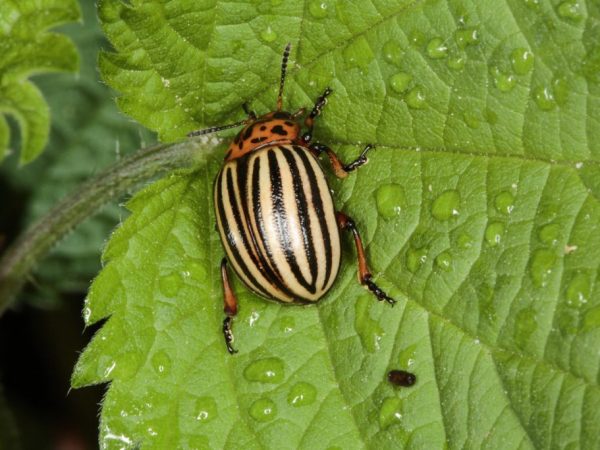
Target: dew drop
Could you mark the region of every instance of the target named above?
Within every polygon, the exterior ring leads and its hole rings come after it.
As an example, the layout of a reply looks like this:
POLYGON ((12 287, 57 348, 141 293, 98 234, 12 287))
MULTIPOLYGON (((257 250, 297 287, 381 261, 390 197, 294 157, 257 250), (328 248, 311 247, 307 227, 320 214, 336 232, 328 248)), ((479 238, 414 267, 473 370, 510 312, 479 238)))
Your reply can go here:
POLYGON ((151 364, 156 373, 162 376, 164 376, 168 374, 170 370, 171 366, 171 359, 168 354, 165 350, 159 350, 152 356, 151 360, 151 364))
POLYGON ((244 369, 244 377, 249 381, 276 384, 281 382, 284 377, 284 365, 282 359, 274 357, 253 361, 244 369))
POLYGON ((487 122, 491 125, 495 125, 498 121, 498 117, 496 112, 491 109, 487 108, 486 109, 484 115, 487 122))
POLYGON ((500 213, 506 215, 510 215, 514 208, 514 197, 511 193, 507 191, 503 191, 496 195, 494 202, 496 210, 500 213))
POLYGON ((526 308, 519 311, 516 316, 515 329, 515 339, 521 347, 525 347, 531 336, 537 328, 537 324, 536 315, 535 311, 531 308, 526 308))
POLYGON ((550 223, 541 227, 538 231, 538 237, 542 243, 549 245, 556 245, 560 232, 560 225, 554 223, 550 223))
POLYGON ((405 92, 408 88, 409 85, 413 78, 410 74, 403 72, 398 72, 390 77, 390 86, 395 92, 400 94, 405 92))
POLYGON ((407 368, 411 368, 415 362, 416 352, 416 348, 418 347, 414 344, 407 347, 401 351, 398 357, 398 362, 399 366, 407 368))
POLYGON ((377 210, 382 217, 389 219, 396 217, 400 214, 406 203, 406 196, 403 187, 397 184, 388 184, 379 187, 377 190, 375 195, 376 199, 377 210))
POLYGON ((509 92, 515 87, 516 83, 516 78, 513 74, 507 73, 502 72, 499 68, 495 67, 492 70, 492 74, 495 86, 502 92, 509 92))
POLYGON ((279 324, 279 330, 284 333, 288 334, 293 332, 295 327, 295 319, 291 316, 283 316, 279 321, 278 326, 279 324))
POLYGON ((532 70, 534 62, 534 56, 532 52, 525 48, 515 48, 511 53, 510 59, 513 69, 517 75, 524 75, 528 73, 532 70))
POLYGON ((189 274, 190 278, 196 281, 201 282, 206 279, 207 273, 206 264, 202 264, 196 261, 192 261, 185 264, 186 269, 189 274))
POLYGON ((142 363, 141 357, 138 353, 132 352, 126 352, 120 359, 119 363, 119 367, 118 374, 119 378, 123 380, 127 379, 131 379, 138 371, 142 363))
POLYGON ((474 45, 478 44, 479 40, 479 32, 477 28, 466 28, 462 29, 456 30, 454 35, 457 45, 461 48, 465 48, 470 45, 474 45))
POLYGON ((552 88, 555 100, 558 105, 563 106, 567 101, 569 94, 569 87, 567 79, 564 77, 555 77, 552 81, 552 88))
POLYGON ((440 59, 446 57, 448 53, 448 48, 444 40, 440 37, 435 37, 430 40, 427 45, 426 50, 428 56, 433 59, 440 59))
POLYGON ((580 20, 583 16, 581 9, 581 4, 576 0, 568 0, 559 4, 557 10, 559 16, 565 19, 576 21, 580 20))
POLYGON ((313 403, 316 399, 317 391, 315 387, 311 384, 304 382, 299 382, 293 386, 288 394, 287 399, 289 405, 296 407, 300 407, 309 405, 313 403))
POLYGON ((588 331, 597 330, 600 326, 600 305, 590 309, 585 313, 583 324, 583 330, 588 331))
POLYGON ((354 326, 361 341, 362 345, 370 354, 380 349, 380 342, 384 334, 384 332, 379 323, 371 318, 369 314, 369 308, 372 303, 372 298, 364 296, 358 299, 355 303, 355 315, 354 326))
POLYGON ((272 420, 276 417, 277 413, 277 408, 274 402, 267 398, 262 398, 255 401, 250 407, 249 413, 251 417, 255 420, 259 422, 267 422, 272 420))
POLYGON ((422 47, 425 41, 425 36, 421 31, 417 30, 414 30, 409 36, 409 40, 412 45, 416 47, 422 47))
POLYGON ((461 233, 458 238, 456 242, 457 246, 461 249, 467 249, 472 247, 474 240, 472 236, 468 234, 465 233, 461 233))
POLYGON ((410 108, 417 109, 423 109, 426 104, 426 99, 425 95, 421 86, 414 86, 406 95, 405 100, 407 104, 410 108))
POLYGON ((383 402, 380 410, 379 419, 379 424, 382 429, 386 429, 393 425, 401 422, 402 418, 402 403, 400 398, 392 397, 387 397, 383 402))
POLYGON ((471 112, 465 112, 463 116, 465 122, 470 128, 475 129, 479 128, 480 124, 479 118, 475 113, 471 112))
POLYGON ((343 50, 343 55, 346 67, 350 69, 353 68, 358 68, 364 71, 367 71, 369 65, 373 60, 375 56, 367 40, 361 35, 343 50))
POLYGON ((159 289, 162 294, 166 297, 170 298, 175 297, 183 285, 183 282, 180 275, 177 273, 173 273, 168 275, 160 277, 159 282, 159 289))
POLYGON ((460 196, 457 190, 449 190, 444 192, 436 198, 432 205, 431 213, 435 219, 442 221, 448 220, 451 218, 459 215, 460 196))
POLYGON ((539 108, 544 111, 550 111, 554 109, 556 105, 553 94, 549 88, 545 87, 539 87, 533 90, 533 96, 536 103, 539 108))
POLYGON ((310 14, 314 17, 318 19, 324 18, 328 15, 329 7, 328 2, 321 0, 311 0, 308 7, 310 14))
POLYGON ((447 65, 450 69, 458 71, 462 70, 465 66, 466 62, 466 58, 464 55, 460 54, 454 54, 449 57, 447 61, 447 65))
POLYGON ((401 62, 402 58, 402 48, 398 42, 393 40, 389 40, 384 44, 383 49, 383 56, 384 60, 391 64, 398 66, 401 62))
POLYGON ((501 241, 505 231, 505 227, 503 223, 499 222, 491 222, 487 227, 485 231, 485 239, 488 244, 492 247, 498 245, 501 241))
POLYGON ((590 298, 591 289, 590 288, 590 281, 587 275, 583 273, 577 273, 568 284, 566 295, 568 305, 576 308, 588 302, 590 298))
POLYGON ((217 417, 217 405, 213 397, 199 397, 196 402, 196 420, 203 423, 209 422, 217 417))
POLYGON ((275 41, 277 39, 277 35, 275 31, 272 29, 270 25, 269 24, 266 29, 262 31, 260 35, 262 40, 268 43, 275 41))
POLYGON ((539 6, 539 0, 524 0, 525 5, 530 8, 533 9, 537 9, 539 6))
POLYGON ((112 373, 117 365, 115 360, 110 356, 101 356, 98 360, 96 367, 96 372, 98 377, 102 379, 109 379, 112 373))
POLYGON ((445 271, 450 271, 452 267, 452 256, 449 251, 444 251, 437 256, 435 260, 436 266, 441 269, 445 271))
POLYGON ((90 320, 92 316, 92 310, 90 306, 89 307, 89 302, 87 298, 85 300, 85 305, 82 311, 82 314, 84 321, 85 324, 88 325, 90 324, 90 320))
POLYGON ((413 274, 417 272, 417 271, 427 259, 427 250, 423 248, 416 249, 412 247, 408 249, 406 256, 406 265, 408 270, 413 274))
POLYGON ((546 249, 538 249, 533 254, 529 269, 532 280, 535 286, 540 287, 546 286, 548 277, 551 273, 554 267, 556 260, 556 255, 552 250, 546 249))

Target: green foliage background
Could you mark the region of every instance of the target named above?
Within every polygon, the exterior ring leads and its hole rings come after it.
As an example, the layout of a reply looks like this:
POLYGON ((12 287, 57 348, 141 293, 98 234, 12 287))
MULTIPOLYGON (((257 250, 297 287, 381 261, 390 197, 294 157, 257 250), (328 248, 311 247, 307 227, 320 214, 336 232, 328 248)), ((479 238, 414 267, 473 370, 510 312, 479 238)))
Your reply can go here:
POLYGON ((222 309, 218 265, 222 252, 212 218, 211 184, 221 162, 220 146, 207 164, 169 176, 144 190, 127 204, 132 216, 114 233, 104 253, 105 266, 93 284, 83 313, 87 324, 108 318, 80 359, 73 376, 73 386, 111 381, 102 409, 99 443, 104 447, 182 448, 398 448, 595 448, 600 430, 599 386, 600 302, 598 291, 600 195, 599 166, 600 9, 594 2, 526 0, 484 1, 259 2, 103 0, 98 12, 114 51, 102 54, 99 67, 106 82, 120 92, 119 108, 167 141, 183 138, 191 129, 239 120, 244 100, 261 112, 273 109, 282 48, 290 40, 294 48, 285 99, 290 111, 311 104, 327 85, 335 89, 315 134, 348 159, 366 143, 377 144, 368 164, 344 182, 331 180, 338 206, 356 219, 368 245, 369 258, 380 283, 401 301, 395 309, 376 302, 357 284, 352 246, 347 242, 347 256, 336 286, 318 307, 284 307, 259 300, 237 283, 242 308, 234 328, 240 353, 232 358, 225 352, 220 331, 222 309), (389 368, 407 368, 419 377, 415 388, 396 390, 384 380, 389 368))

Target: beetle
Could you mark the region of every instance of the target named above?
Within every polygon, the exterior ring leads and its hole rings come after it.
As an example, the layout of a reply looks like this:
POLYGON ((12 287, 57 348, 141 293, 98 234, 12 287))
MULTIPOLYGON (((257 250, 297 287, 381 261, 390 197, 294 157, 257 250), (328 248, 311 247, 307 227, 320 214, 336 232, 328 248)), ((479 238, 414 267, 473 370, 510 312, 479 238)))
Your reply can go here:
POLYGON ((374 283, 366 261, 365 251, 355 222, 342 212, 336 212, 328 184, 318 159, 322 153, 327 154, 336 176, 342 178, 367 162, 367 152, 374 147, 367 145, 357 159, 345 165, 329 146, 312 141, 314 124, 332 91, 329 87, 317 99, 314 106, 303 122, 306 131, 302 131, 300 119, 306 112, 305 107, 293 113, 283 110, 283 92, 291 44, 287 44, 283 54, 276 110, 258 117, 245 103, 242 107, 248 117, 240 122, 191 132, 188 137, 203 135, 241 126, 244 126, 228 147, 223 165, 214 181, 214 204, 218 230, 226 255, 221 264, 225 316, 222 329, 229 354, 237 353, 233 345, 232 323, 238 309, 237 298, 232 288, 227 267, 229 262, 240 279, 253 291, 260 296, 287 304, 307 304, 319 301, 331 287, 337 275, 341 261, 340 229, 349 231, 353 234, 358 260, 358 279, 380 301, 385 301, 393 306, 395 301, 374 283))

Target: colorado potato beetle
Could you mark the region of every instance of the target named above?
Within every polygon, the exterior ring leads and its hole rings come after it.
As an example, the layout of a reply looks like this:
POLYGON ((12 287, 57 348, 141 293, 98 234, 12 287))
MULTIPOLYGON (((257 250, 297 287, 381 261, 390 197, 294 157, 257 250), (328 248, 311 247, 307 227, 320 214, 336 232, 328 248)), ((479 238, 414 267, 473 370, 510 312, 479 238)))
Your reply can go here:
POLYGON ((366 154, 373 146, 367 145, 356 160, 345 165, 329 146, 312 141, 313 127, 332 90, 328 87, 317 100, 311 111, 304 119, 304 133, 299 118, 305 114, 304 107, 293 113, 283 111, 283 91, 291 45, 287 44, 283 54, 276 110, 260 116, 243 104, 247 118, 237 123, 191 132, 188 136, 197 136, 243 126, 227 150, 224 163, 214 182, 214 203, 218 230, 226 255, 221 264, 225 318, 223 322, 223 332, 227 349, 232 354, 236 352, 233 347, 232 320, 237 313, 238 303, 230 282, 227 267, 228 261, 240 279, 253 291, 260 296, 288 304, 305 304, 319 301, 331 287, 337 275, 341 260, 340 229, 350 231, 353 235, 358 257, 358 279, 379 300, 392 305, 396 302, 373 282, 358 229, 352 219, 341 212, 336 212, 326 177, 317 158, 324 153, 328 156, 336 176, 343 178, 367 162, 366 154))

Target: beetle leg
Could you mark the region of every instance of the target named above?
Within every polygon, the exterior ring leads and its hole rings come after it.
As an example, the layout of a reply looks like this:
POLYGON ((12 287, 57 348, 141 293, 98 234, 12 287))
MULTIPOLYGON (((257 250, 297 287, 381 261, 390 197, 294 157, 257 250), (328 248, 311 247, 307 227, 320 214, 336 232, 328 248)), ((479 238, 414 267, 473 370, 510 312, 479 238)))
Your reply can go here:
POLYGON ((390 297, 372 281, 372 276, 368 267, 367 264, 365 252, 359 232, 353 220, 342 212, 337 212, 336 217, 339 227, 343 230, 348 230, 352 232, 354 238, 358 259, 358 275, 359 281, 362 285, 367 287, 376 297, 380 301, 385 301, 393 306, 397 301, 390 297))
POLYGON ((312 137, 312 132, 315 118, 321 113, 322 108, 326 105, 327 101, 327 97, 332 93, 332 89, 328 87, 325 90, 322 95, 318 97, 312 110, 309 115, 305 119, 304 124, 307 128, 307 131, 303 134, 302 139, 303 143, 307 144, 311 141, 312 137))
POLYGON ((345 165, 343 163, 332 149, 323 144, 317 143, 313 143, 307 147, 317 156, 324 152, 326 153, 330 161, 336 176, 340 178, 345 178, 349 172, 350 172, 365 164, 368 160, 366 155, 368 151, 372 149, 373 145, 366 145, 359 157, 350 163, 345 165))
POLYGON ((247 102, 244 102, 242 105, 243 110, 250 119, 255 120, 257 119, 257 115, 256 115, 255 111, 251 110, 247 102))
POLYGON ((221 273, 224 298, 224 310, 226 317, 223 322, 223 334, 225 339, 225 343, 228 351, 231 355, 238 352, 232 346, 234 339, 232 328, 233 318, 237 313, 237 299, 230 283, 227 268, 227 261, 224 257, 221 263, 221 273))

